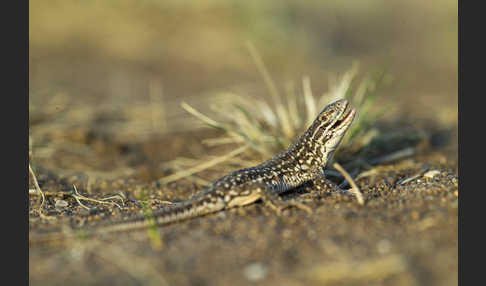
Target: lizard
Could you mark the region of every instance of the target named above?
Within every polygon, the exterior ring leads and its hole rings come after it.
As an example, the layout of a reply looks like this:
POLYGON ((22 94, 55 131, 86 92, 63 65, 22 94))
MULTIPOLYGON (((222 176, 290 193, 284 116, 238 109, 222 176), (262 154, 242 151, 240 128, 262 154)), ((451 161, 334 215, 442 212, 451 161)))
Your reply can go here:
MULTIPOLYGON (((262 200, 279 213, 287 207, 294 206, 310 211, 309 207, 294 200, 288 201, 283 200, 280 195, 310 182, 317 191, 342 191, 336 184, 324 177, 323 170, 331 159, 334 153, 354 119, 357 112, 350 105, 347 99, 340 99, 325 106, 305 132, 292 143, 289 147, 272 158, 256 166, 235 171, 218 179, 188 199, 168 208, 163 208, 152 212, 151 216, 155 221, 148 220, 146 215, 140 215, 89 231, 88 235, 117 232, 147 227, 153 224, 162 225, 221 211, 226 209, 248 205, 257 201, 262 200)), ((31 238, 31 243, 49 240, 53 237, 48 235, 43 238, 31 238)))

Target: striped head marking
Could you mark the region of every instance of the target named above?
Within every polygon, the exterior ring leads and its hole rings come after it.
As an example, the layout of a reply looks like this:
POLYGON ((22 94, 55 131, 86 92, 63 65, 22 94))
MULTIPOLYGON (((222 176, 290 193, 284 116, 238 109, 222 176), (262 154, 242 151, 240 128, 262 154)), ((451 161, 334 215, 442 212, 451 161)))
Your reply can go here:
POLYGON ((315 146, 315 151, 319 150, 322 156, 321 159, 324 166, 331 158, 335 150, 353 121, 356 113, 356 109, 351 109, 348 111, 349 102, 345 99, 340 99, 328 105, 321 111, 308 130, 309 138, 315 146))

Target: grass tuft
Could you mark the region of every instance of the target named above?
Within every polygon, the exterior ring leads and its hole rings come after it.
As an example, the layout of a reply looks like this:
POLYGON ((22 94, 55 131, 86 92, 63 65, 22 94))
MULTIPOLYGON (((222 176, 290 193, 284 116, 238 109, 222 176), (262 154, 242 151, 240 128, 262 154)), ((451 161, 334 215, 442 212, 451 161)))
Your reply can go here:
MULTIPOLYGON (((390 105, 382 102, 382 96, 377 90, 378 86, 383 82, 384 72, 378 75, 368 75, 358 83, 358 65, 356 64, 340 77, 335 76, 331 77, 329 91, 317 96, 312 92, 310 77, 304 76, 302 82, 302 92, 300 96, 289 86, 285 95, 278 95, 279 101, 272 95, 272 103, 262 98, 245 98, 232 93, 225 94, 226 99, 214 108, 217 117, 227 119, 223 121, 218 121, 196 110, 184 101, 181 106, 191 114, 209 126, 225 131, 224 138, 211 139, 212 145, 235 143, 245 145, 263 157, 268 157, 285 148, 309 126, 324 106, 333 101, 342 98, 347 98, 358 111, 358 115, 341 144, 341 148, 350 149, 355 152, 360 150, 379 134, 373 127, 374 123, 384 115, 386 111, 390 109, 390 105)), ((276 90, 270 84, 272 93, 276 90)))
MULTIPOLYGON (((390 101, 384 104, 382 94, 378 92, 378 88, 387 82, 389 78, 384 71, 366 75, 360 80, 358 79, 359 69, 359 63, 354 63, 351 68, 341 75, 330 75, 329 80, 329 90, 316 96, 312 90, 310 77, 304 76, 302 80, 302 89, 300 93, 296 91, 292 84, 287 84, 284 95, 280 94, 263 61, 255 47, 249 42, 248 49, 252 58, 268 89, 270 95, 269 99, 244 97, 233 93, 220 94, 224 100, 215 101, 212 106, 215 113, 215 117, 223 120, 216 120, 200 112, 185 102, 181 103, 182 108, 208 126, 221 130, 225 132, 223 136, 204 141, 209 145, 214 146, 226 144, 236 144, 240 146, 237 153, 231 152, 209 161, 205 160, 189 170, 182 170, 160 180, 163 184, 182 178, 189 178, 194 174, 224 162, 235 162, 234 158, 247 149, 256 154, 259 160, 267 159, 286 148, 301 134, 306 130, 322 109, 329 103, 342 98, 348 99, 353 107, 358 110, 358 114, 339 147, 355 154, 368 145, 379 133, 373 126, 390 108, 390 101)), ((336 158, 339 160, 339 152, 336 158)))

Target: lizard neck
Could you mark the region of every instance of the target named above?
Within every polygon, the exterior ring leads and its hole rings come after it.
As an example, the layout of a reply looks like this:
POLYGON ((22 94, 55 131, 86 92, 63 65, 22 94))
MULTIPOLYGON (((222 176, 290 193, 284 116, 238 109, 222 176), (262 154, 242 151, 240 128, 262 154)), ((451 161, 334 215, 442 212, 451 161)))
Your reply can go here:
POLYGON ((313 172, 318 169, 325 167, 330 157, 325 148, 324 145, 319 143, 312 139, 311 134, 313 130, 307 130, 304 134, 293 143, 287 150, 283 152, 283 156, 301 170, 306 171, 313 172))

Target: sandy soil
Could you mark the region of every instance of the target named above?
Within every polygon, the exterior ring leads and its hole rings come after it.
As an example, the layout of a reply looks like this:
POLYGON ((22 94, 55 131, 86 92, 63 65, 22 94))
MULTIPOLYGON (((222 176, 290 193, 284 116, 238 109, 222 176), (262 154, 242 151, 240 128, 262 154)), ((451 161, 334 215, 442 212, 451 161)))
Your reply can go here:
MULTIPOLYGON (((29 132, 31 143, 30 163, 46 197, 42 218, 38 212, 40 196, 30 194, 29 217, 30 237, 51 232, 71 233, 71 229, 119 220, 143 212, 141 201, 147 198, 152 209, 162 208, 166 201, 180 201, 201 190, 203 185, 240 167, 235 163, 219 165, 194 177, 160 185, 157 180, 197 162, 235 150, 238 146, 209 147, 201 141, 222 135, 202 125, 180 107, 183 100, 208 115, 220 92, 232 92, 244 97, 269 97, 269 92, 244 43, 249 39, 258 49, 280 92, 284 94, 291 82, 300 93, 304 74, 310 77, 314 94, 319 95, 329 89, 328 74, 348 70, 354 60, 360 61, 362 73, 385 66, 394 78, 394 84, 382 91, 386 100, 394 95, 392 109, 374 125, 387 139, 367 150, 368 159, 379 158, 410 147, 416 152, 402 159, 358 168, 356 181, 366 200, 365 206, 348 196, 316 194, 310 187, 286 196, 301 200, 313 210, 312 215, 292 207, 279 216, 260 203, 161 227, 156 231, 145 230, 85 239, 79 237, 64 244, 35 245, 29 248, 29 279, 31 285, 449 285, 457 285, 458 273, 457 54, 457 2, 446 1, 440 5, 422 1, 397 2, 379 1, 364 5, 327 1, 304 4, 300 1, 258 1, 243 5, 228 1, 209 1, 205 4, 181 4, 177 1, 142 1, 144 5, 133 6, 134 1, 102 2, 65 0, 30 3, 29 132), (82 200, 82 206, 73 196, 73 184, 84 197, 95 199, 117 196, 125 199, 112 198, 118 205, 82 200)), ((340 163, 345 165, 358 159, 356 155, 339 149, 340 163)), ((262 159, 245 153, 239 162, 259 163, 262 159)), ((30 177, 30 189, 36 189, 30 177)), ((338 183, 340 178, 328 176, 338 183)))

